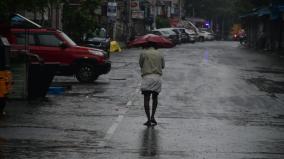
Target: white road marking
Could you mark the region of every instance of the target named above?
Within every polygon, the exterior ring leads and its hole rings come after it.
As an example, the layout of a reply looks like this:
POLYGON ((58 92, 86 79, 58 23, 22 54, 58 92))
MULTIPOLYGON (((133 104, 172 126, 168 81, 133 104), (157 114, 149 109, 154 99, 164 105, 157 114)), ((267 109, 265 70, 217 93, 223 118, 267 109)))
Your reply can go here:
POLYGON ((133 105, 132 104, 132 101, 128 101, 126 105, 129 106, 133 105))
POLYGON ((107 142, 110 140, 118 126, 121 121, 123 120, 124 116, 125 115, 119 115, 116 119, 112 126, 109 128, 104 138, 104 140, 99 143, 99 146, 105 147, 107 142))
POLYGON ((118 126, 121 121, 123 120, 124 116, 123 115, 119 115, 115 122, 114 123, 108 130, 104 139, 107 140, 109 140, 114 133, 118 126))
MULTIPOLYGON (((124 111, 122 111, 121 115, 118 116, 115 121, 112 125, 108 130, 103 140, 103 142, 102 140, 99 144, 99 146, 105 147, 107 143, 111 138, 115 132, 117 128, 122 121, 124 117, 124 116, 128 111, 129 108, 125 109, 124 111)), ((126 105, 127 106, 131 106, 133 104, 132 100, 129 100, 126 105)), ((141 83, 137 86, 140 86, 136 89, 136 93, 138 93, 140 91, 140 87, 141 83)))

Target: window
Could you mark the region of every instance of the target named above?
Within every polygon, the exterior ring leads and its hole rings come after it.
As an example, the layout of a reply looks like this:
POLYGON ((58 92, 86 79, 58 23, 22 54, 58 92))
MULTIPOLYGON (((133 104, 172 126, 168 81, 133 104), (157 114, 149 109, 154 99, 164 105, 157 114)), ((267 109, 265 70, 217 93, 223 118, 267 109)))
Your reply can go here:
POLYGON ((157 35, 161 35, 161 33, 157 31, 153 31, 152 33, 157 35))
POLYGON ((161 31, 163 35, 168 35, 171 34, 167 31, 161 31))
POLYGON ((55 35, 51 34, 37 34, 37 37, 39 41, 39 45, 42 46, 49 46, 58 47, 61 43, 62 41, 58 39, 55 35))
POLYGON ((23 45, 27 44, 31 45, 35 45, 35 39, 33 34, 23 33, 17 33, 15 34, 16 38, 16 44, 23 45))
POLYGON ((76 43, 69 37, 64 33, 62 32, 60 32, 61 36, 63 36, 64 39, 71 45, 76 46, 76 43))

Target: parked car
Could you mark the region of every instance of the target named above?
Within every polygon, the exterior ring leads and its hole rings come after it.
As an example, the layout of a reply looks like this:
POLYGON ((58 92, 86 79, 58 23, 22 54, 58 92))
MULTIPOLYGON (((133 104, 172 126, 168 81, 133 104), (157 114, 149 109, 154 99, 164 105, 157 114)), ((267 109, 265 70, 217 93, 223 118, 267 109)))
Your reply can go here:
POLYGON ((94 32, 85 34, 84 40, 82 45, 85 46, 99 49, 103 50, 107 52, 110 52, 110 44, 111 40, 109 36, 104 28, 99 28, 94 32))
POLYGON ((180 44, 185 41, 186 37, 183 35, 182 34, 179 29, 173 28, 160 28, 163 30, 170 30, 170 31, 175 33, 177 35, 178 39, 177 45, 178 44, 180 44))
POLYGON ((184 43, 189 42, 189 35, 186 33, 184 28, 169 28, 171 29, 176 33, 179 35, 180 39, 181 42, 184 43))
POLYGON ((208 40, 210 41, 215 39, 215 38, 214 34, 207 31, 202 30, 204 31, 199 30, 198 33, 198 37, 199 41, 203 41, 208 40))
POLYGON ((105 74, 109 72, 111 68, 111 63, 109 60, 108 53, 102 50, 88 47, 84 47, 76 45, 66 34, 58 30, 54 29, 40 28, 28 29, 18 28, 20 29, 15 28, 11 30, 11 34, 9 37, 9 42, 15 47, 21 47, 25 46, 30 52, 38 55, 46 62, 52 62, 60 64, 59 69, 56 75, 75 75, 78 81, 83 82, 92 82, 98 78, 100 74, 105 74))
POLYGON ((196 36, 195 32, 191 30, 189 31, 188 29, 184 28, 174 28, 178 30, 179 30, 180 34, 181 32, 182 37, 182 41, 185 42, 195 43, 196 39, 197 36, 196 36))
POLYGON ((180 42, 180 40, 178 36, 175 32, 170 29, 166 28, 161 28, 163 29, 156 29, 151 31, 152 34, 159 35, 165 37, 169 39, 175 44, 179 44, 180 42))
POLYGON ((198 40, 197 37, 198 39, 198 34, 193 30, 189 29, 185 29, 185 31, 189 36, 189 42, 194 43, 198 40))

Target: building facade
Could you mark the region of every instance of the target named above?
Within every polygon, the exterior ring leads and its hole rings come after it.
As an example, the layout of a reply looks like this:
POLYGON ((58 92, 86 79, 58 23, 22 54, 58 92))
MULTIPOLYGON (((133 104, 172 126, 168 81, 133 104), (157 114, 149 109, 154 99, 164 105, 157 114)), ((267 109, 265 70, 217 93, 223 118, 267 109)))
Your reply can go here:
POLYGON ((182 17, 183 13, 182 8, 183 0, 117 0, 113 1, 104 0, 99 7, 101 12, 98 19, 102 26, 106 27, 113 39, 121 41, 128 41, 136 37, 136 36, 143 35, 153 29, 157 27, 156 22, 157 18, 165 18, 169 20, 175 19, 176 21, 182 17), (115 16, 107 16, 108 5, 115 2, 117 7, 115 16))
MULTIPOLYGON (((156 25, 157 18, 164 18, 174 23, 178 23, 183 15, 182 7, 184 2, 183 0, 101 0, 100 4, 94 12, 94 17, 98 23, 98 26, 106 28, 111 38, 116 40, 123 41, 128 41, 136 36, 142 35, 148 32, 153 29, 157 28, 157 23, 156 25), (111 14, 107 14, 110 12, 110 5, 113 5, 115 2, 115 13, 111 14)), ((32 12, 24 11, 20 12, 26 17, 42 25, 62 30, 63 28, 62 19, 62 15, 64 11, 64 5, 71 5, 75 7, 81 5, 82 0, 68 0, 68 3, 64 4, 62 3, 58 3, 50 4, 42 13, 36 12, 32 12)))
POLYGON ((249 47, 263 50, 272 51, 283 51, 284 49, 284 4, 280 5, 272 5, 268 7, 260 8, 248 14, 241 17, 244 29, 245 29, 247 35, 248 45, 249 47))

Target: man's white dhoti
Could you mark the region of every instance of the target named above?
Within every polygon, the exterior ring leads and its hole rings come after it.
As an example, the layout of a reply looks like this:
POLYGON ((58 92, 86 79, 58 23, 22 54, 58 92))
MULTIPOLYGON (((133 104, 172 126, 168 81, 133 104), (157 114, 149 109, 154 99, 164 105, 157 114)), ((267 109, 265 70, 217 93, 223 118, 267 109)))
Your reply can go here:
POLYGON ((142 91, 153 91, 159 93, 161 92, 162 83, 161 78, 161 76, 157 74, 148 74, 150 75, 146 75, 142 77, 141 90, 142 91))

